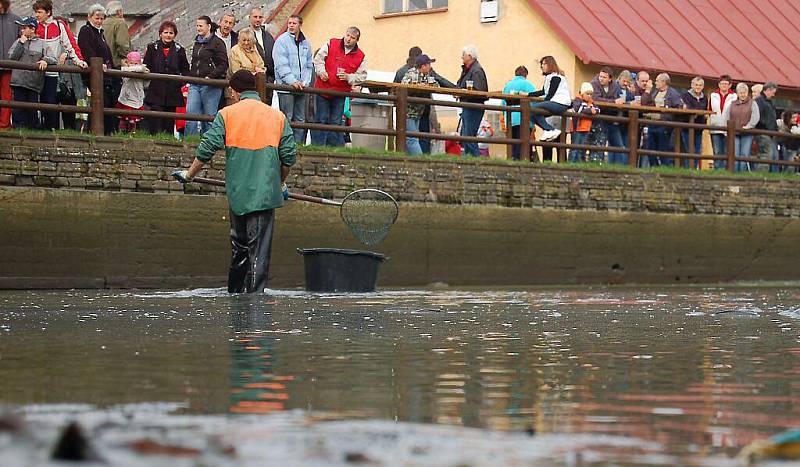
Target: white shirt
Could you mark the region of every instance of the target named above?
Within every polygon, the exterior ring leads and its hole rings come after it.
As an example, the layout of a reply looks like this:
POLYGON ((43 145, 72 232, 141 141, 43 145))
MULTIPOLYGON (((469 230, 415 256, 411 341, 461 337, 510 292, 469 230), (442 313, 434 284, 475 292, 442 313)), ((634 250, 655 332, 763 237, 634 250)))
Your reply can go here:
POLYGON ((257 44, 261 46, 262 50, 264 49, 263 38, 262 32, 263 30, 262 28, 256 29, 251 27, 254 33, 254 35, 256 39, 257 44))
POLYGON ((226 44, 226 48, 229 53, 232 47, 231 43, 232 41, 232 36, 230 33, 227 37, 223 37, 220 32, 221 31, 218 31, 214 34, 218 37, 226 44))

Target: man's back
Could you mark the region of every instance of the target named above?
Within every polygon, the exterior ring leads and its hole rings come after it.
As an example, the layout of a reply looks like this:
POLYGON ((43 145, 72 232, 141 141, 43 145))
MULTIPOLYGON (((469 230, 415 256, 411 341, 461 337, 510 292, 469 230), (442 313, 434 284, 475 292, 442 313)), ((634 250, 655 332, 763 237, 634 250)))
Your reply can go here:
POLYGON ((767 98, 762 94, 755 99, 760 113, 760 118, 756 128, 768 130, 777 131, 777 113, 772 100, 767 98))
POLYGON ((244 92, 240 101, 221 110, 208 132, 206 132, 197 150, 197 158, 205 162, 209 161, 219 149, 226 148, 226 169, 227 193, 232 211, 238 215, 282 206, 283 202, 280 185, 280 167, 293 165, 296 158, 296 150, 292 130, 282 113, 261 102, 257 93, 253 91, 244 92))
POLYGON ((127 24, 123 18, 116 16, 110 16, 104 23, 104 36, 108 44, 112 54, 112 59, 115 67, 119 67, 122 61, 131 50, 131 44, 127 24))
POLYGON ((231 147, 255 150, 279 146, 285 118, 283 114, 258 100, 252 99, 244 99, 221 110, 221 114, 225 123, 226 137, 226 146, 231 147))

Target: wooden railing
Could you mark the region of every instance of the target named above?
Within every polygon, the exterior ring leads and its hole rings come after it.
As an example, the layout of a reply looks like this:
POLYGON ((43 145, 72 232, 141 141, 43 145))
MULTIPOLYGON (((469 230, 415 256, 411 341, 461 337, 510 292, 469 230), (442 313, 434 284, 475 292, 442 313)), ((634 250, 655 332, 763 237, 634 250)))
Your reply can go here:
MULTIPOLYGON (((684 160, 702 160, 725 161, 727 170, 734 171, 736 162, 750 162, 759 164, 783 166, 800 166, 800 162, 735 156, 735 135, 747 134, 786 138, 800 138, 800 135, 773 131, 736 129, 732 121, 723 127, 694 123, 694 119, 710 112, 682 109, 669 109, 636 105, 622 105, 611 103, 597 103, 601 108, 624 112, 625 116, 599 114, 595 115, 578 115, 570 110, 561 115, 561 134, 558 141, 534 141, 530 131, 521 131, 519 139, 511 137, 511 124, 507 129, 505 137, 484 138, 436 133, 408 131, 406 125, 409 104, 419 104, 505 112, 508 123, 512 112, 520 112, 522 122, 531 122, 531 114, 552 115, 546 111, 530 106, 537 100, 526 95, 508 95, 500 93, 380 82, 368 82, 363 85, 370 89, 370 93, 338 91, 308 88, 299 91, 290 86, 267 83, 264 73, 256 74, 257 89, 263 101, 273 90, 313 95, 320 94, 391 103, 395 110, 394 126, 390 120, 387 128, 354 127, 316 123, 293 123, 292 127, 301 129, 385 136, 395 141, 393 145, 398 152, 406 152, 406 137, 506 145, 510 154, 512 145, 520 145, 521 160, 532 160, 532 147, 556 148, 558 162, 566 162, 568 149, 627 154, 630 166, 638 166, 640 157, 647 156, 671 158, 677 167, 684 160), (667 152, 639 148, 640 130, 644 127, 660 126, 680 130, 689 129, 688 147, 693 149, 697 131, 724 130, 727 137, 726 155, 704 155, 677 151, 667 152), (617 147, 567 144, 569 116, 626 125, 628 136, 627 147, 617 147), (457 98, 474 97, 502 99, 515 105, 488 105, 481 103, 437 100, 430 98, 430 94, 448 94, 457 98), (690 118, 690 122, 643 119, 643 115, 652 113, 669 114, 690 118)), ((0 107, 70 113, 89 113, 91 132, 96 135, 104 134, 104 116, 137 116, 147 118, 165 118, 190 121, 213 121, 214 116, 145 110, 132 110, 104 107, 103 98, 103 77, 129 78, 166 81, 220 87, 227 87, 228 81, 176 75, 126 72, 104 68, 101 58, 92 58, 87 68, 72 66, 48 66, 47 71, 89 75, 90 102, 88 107, 0 100, 0 107)), ((5 60, 0 62, 0 69, 38 70, 37 65, 5 60)), ((672 131, 674 148, 680 148, 680 131, 672 131)))

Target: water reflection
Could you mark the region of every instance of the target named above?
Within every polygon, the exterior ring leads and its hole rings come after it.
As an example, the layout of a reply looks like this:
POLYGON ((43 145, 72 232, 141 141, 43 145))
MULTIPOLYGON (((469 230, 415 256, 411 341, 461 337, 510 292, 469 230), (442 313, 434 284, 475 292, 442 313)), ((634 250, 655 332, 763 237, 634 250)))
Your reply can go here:
POLYGON ((186 401, 191 413, 263 413, 295 409, 336 413, 343 417, 374 418, 542 433, 561 432, 623 435, 654 441, 668 454, 689 457, 731 454, 750 441, 800 425, 800 335, 797 330, 800 297, 795 292, 769 289, 692 289, 666 291, 399 292, 357 296, 313 296, 296 292, 254 297, 232 297, 214 291, 149 294, 0 294, 0 402, 19 404, 38 402, 126 403, 140 401, 186 401), (96 377, 113 371, 114 378, 96 377))
POLYGON ((265 331, 272 327, 272 307, 274 302, 263 297, 239 296, 234 298, 229 312, 233 334, 231 341, 231 368, 230 413, 247 414, 262 414, 286 409, 285 405, 290 397, 285 383, 293 380, 292 375, 278 375, 274 370, 275 359, 274 350, 274 339, 271 333, 265 331))

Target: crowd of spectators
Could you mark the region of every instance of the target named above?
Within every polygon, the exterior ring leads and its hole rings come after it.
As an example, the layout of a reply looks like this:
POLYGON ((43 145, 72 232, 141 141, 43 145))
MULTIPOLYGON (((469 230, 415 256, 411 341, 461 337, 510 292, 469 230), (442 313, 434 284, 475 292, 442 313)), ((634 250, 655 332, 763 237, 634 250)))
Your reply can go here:
MULTIPOLYGON (((631 109, 637 107, 644 112, 639 135, 635 138, 640 148, 667 153, 701 154, 704 129, 694 129, 693 139, 688 128, 678 129, 658 123, 669 121, 692 122, 720 127, 709 131, 713 155, 721 156, 727 155, 727 124, 732 121, 736 130, 760 129, 788 133, 785 137, 755 135, 737 131, 735 135, 735 156, 777 161, 798 161, 799 140, 793 135, 800 135, 800 117, 797 112, 787 110, 778 117, 774 101, 778 86, 773 82, 752 85, 740 81, 732 91, 733 79, 725 74, 719 78, 716 89, 706 96, 704 91, 706 84, 702 77, 694 77, 688 90, 680 90, 673 85, 671 78, 667 73, 659 73, 653 81, 646 70, 634 74, 627 70, 620 71, 615 80, 612 68, 603 67, 592 80, 581 84, 579 94, 571 102, 571 109, 576 115, 571 122, 571 144, 627 149, 630 140, 626 124, 592 119, 587 115, 624 115, 631 109), (677 112, 668 110, 686 109, 699 112, 677 112)), ((544 84, 541 91, 528 92, 529 96, 544 98, 531 106, 535 108, 543 108, 555 116, 563 115, 567 108, 558 97, 559 91, 568 97, 569 87, 556 91, 553 87, 564 84, 566 78, 550 56, 541 59, 544 84)), ((627 155, 623 152, 572 149, 568 155, 571 162, 601 162, 613 164, 628 164, 627 155)), ((539 125, 543 131, 538 139, 551 142, 561 133, 541 115, 532 115, 529 130, 539 125)), ((639 167, 674 166, 671 156, 639 156, 639 167)), ((535 87, 519 74, 522 67, 518 67, 514 77, 506 86, 505 91, 511 93, 522 85, 526 90, 535 87)), ((738 161, 735 168, 738 172, 756 170, 757 164, 738 161)), ((700 168, 699 160, 682 159, 683 168, 700 168)), ((725 160, 714 160, 713 168, 726 168, 725 160)), ((769 165, 769 171, 777 172, 782 169, 777 165, 769 165)), ((795 167, 785 166, 784 171, 796 172, 795 167)), ((512 116, 512 126, 519 118, 515 112, 512 116)), ((514 148, 513 155, 518 158, 519 148, 514 148)), ((513 129, 514 138, 518 137, 518 129, 513 129)))
MULTIPOLYGON (((277 92, 279 107, 292 123, 314 122, 332 125, 345 125, 348 99, 332 94, 305 94, 300 91, 309 86, 333 92, 359 91, 367 76, 367 57, 358 44, 362 32, 356 27, 347 28, 342 37, 329 39, 313 52, 311 41, 302 32, 303 18, 294 14, 288 19, 285 32, 274 38, 267 28, 262 8, 251 8, 243 28, 234 30, 238 18, 226 11, 216 22, 207 15, 195 19, 196 37, 189 52, 174 40, 179 28, 169 20, 159 26, 157 39, 146 46, 143 55, 132 49, 121 1, 91 5, 76 40, 64 19, 53 16, 53 0, 33 0, 31 16, 21 18, 10 12, 10 0, 0 0, 0 58, 38 64, 39 71, 0 70, 0 99, 50 104, 85 105, 89 97, 88 76, 47 71, 48 65, 65 64, 86 67, 91 58, 101 57, 104 67, 143 75, 139 78, 103 78, 103 106, 121 108, 212 115, 231 103, 229 90, 216 86, 147 79, 147 72, 222 80, 243 69, 265 75, 267 82, 290 86, 295 90, 277 92)), ((571 109, 576 115, 568 124, 571 144, 609 148, 594 151, 570 150, 568 160, 627 165, 628 155, 620 150, 636 140, 641 148, 667 153, 676 152, 700 154, 704 130, 674 129, 659 122, 690 121, 687 113, 646 110, 639 134, 631 138, 626 124, 591 118, 597 115, 625 116, 632 106, 697 110, 694 123, 707 123, 720 128, 709 130, 713 155, 727 154, 727 122, 732 122, 737 130, 758 129, 786 132, 784 139, 736 132, 736 155, 776 160, 796 159, 800 141, 789 134, 800 134, 800 122, 796 113, 786 112, 778 116, 773 100, 778 88, 772 81, 761 84, 734 83, 730 76, 720 76, 715 91, 705 95, 706 82, 698 76, 687 90, 676 89, 668 73, 658 73, 653 80, 648 72, 615 71, 604 66, 590 82, 581 83, 579 94, 573 98, 568 78, 553 56, 544 56, 538 63, 542 74, 541 87, 528 80, 528 68, 519 65, 503 90, 503 94, 535 97, 532 107, 531 122, 522 122, 520 112, 511 112, 510 125, 513 139, 538 127, 540 141, 555 141, 561 136, 564 113, 571 109)), ((460 77, 453 83, 432 69, 435 59, 413 46, 404 65, 394 75, 397 83, 488 92, 488 80, 475 45, 462 47, 460 77)), ((0 129, 13 127, 50 129, 83 127, 86 117, 50 111, 14 110, 0 109, 0 129)), ((482 108, 461 108, 458 131, 461 136, 486 137, 495 134, 482 108)), ((406 130, 414 132, 440 131, 434 107, 422 104, 408 105, 406 130)), ((106 133, 138 131, 141 118, 105 116, 106 133)), ((142 127, 152 133, 174 133, 183 125, 170 117, 146 118, 142 127)), ((310 140, 314 145, 344 146, 346 133, 311 130, 310 140)), ((409 137, 405 144, 410 155, 432 152, 431 140, 409 137)), ((459 145, 464 156, 488 155, 488 143, 466 142, 459 145)), ((671 157, 646 156, 639 159, 640 166, 674 165, 671 157)), ((185 123, 185 134, 205 133, 210 124, 191 121, 185 123)), ((488 98, 478 93, 461 93, 458 98, 463 102, 483 104, 488 98)), ((293 134, 298 142, 308 142, 307 132, 296 127, 293 134)), ((699 161, 683 159, 685 168, 699 168, 699 161)), ((736 170, 753 170, 756 165, 739 162, 736 170)), ((521 147, 512 146, 512 157, 519 160, 521 147)), ((713 167, 725 168, 725 161, 716 160, 713 167)), ((513 106, 513 98, 503 102, 513 106)))

